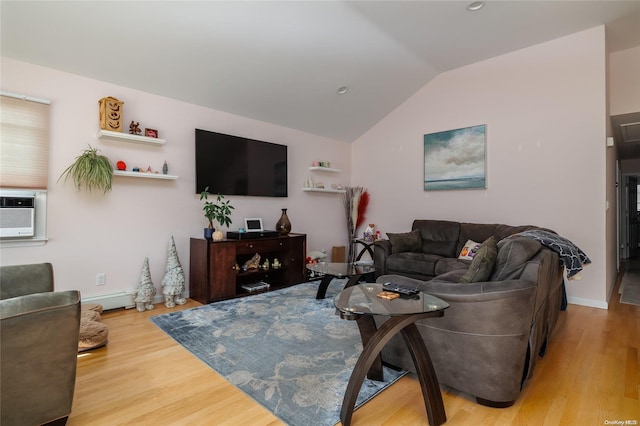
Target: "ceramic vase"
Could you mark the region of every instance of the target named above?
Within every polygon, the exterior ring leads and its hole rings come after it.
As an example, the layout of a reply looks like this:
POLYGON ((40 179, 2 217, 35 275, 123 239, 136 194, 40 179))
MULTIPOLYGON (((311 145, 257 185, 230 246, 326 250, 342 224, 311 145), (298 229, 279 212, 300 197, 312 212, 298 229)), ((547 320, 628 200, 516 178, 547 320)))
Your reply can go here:
POLYGON ((212 237, 214 230, 213 228, 204 228, 204 238, 208 240, 212 240, 212 237))
POLYGON ((284 235, 288 234, 291 230, 291 223, 287 215, 287 209, 282 209, 282 213, 280 219, 277 221, 276 226, 276 230, 281 234, 279 235, 284 235))

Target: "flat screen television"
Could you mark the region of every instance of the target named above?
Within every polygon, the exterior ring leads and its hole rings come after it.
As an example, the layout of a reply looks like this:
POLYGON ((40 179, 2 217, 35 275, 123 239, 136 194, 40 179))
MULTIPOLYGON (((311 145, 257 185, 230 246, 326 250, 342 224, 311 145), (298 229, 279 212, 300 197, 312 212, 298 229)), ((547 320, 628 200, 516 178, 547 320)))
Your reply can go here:
POLYGON ((208 186, 210 194, 280 197, 288 197, 287 162, 287 146, 283 145, 198 129, 195 129, 196 182, 196 194, 200 194, 208 186))

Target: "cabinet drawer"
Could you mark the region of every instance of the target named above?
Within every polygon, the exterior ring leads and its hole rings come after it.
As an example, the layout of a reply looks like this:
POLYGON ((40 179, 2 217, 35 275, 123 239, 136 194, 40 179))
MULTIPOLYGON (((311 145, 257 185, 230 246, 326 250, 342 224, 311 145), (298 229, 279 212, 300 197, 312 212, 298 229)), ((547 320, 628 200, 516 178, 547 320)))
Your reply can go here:
POLYGON ((284 238, 276 239, 254 240, 242 242, 236 245, 236 250, 238 254, 253 254, 257 253, 261 254, 271 252, 276 252, 284 250, 288 250, 288 241, 285 237, 284 238))

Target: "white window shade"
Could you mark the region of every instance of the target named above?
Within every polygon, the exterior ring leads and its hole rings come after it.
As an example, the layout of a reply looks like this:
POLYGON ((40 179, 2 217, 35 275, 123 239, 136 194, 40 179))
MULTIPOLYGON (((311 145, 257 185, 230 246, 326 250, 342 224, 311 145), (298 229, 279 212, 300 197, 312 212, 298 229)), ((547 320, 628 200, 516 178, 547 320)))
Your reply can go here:
POLYGON ((0 187, 13 188, 46 189, 48 181, 49 132, 50 111, 48 103, 29 100, 25 97, 17 97, 3 94, 0 98, 0 187))

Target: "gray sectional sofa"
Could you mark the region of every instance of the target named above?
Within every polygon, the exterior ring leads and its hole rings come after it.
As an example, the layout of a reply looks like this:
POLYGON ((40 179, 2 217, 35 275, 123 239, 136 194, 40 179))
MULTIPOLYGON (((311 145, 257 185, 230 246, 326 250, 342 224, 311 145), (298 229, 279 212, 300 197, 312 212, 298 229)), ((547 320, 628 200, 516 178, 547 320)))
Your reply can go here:
MULTIPOLYGON (((389 240, 376 241, 374 249, 377 282, 392 282, 412 286, 447 301, 450 305, 443 317, 418 321, 417 326, 428 348, 440 383, 473 396, 480 404, 506 408, 515 402, 528 379, 532 377, 537 357, 543 355, 564 302, 563 266, 557 253, 531 238, 515 234, 536 228, 531 226, 513 226, 498 224, 480 224, 430 220, 415 220, 410 233, 388 234, 389 240), (470 274, 470 270, 479 264, 480 259, 462 260, 457 258, 468 240, 480 243, 486 248, 493 244, 493 258, 488 271, 470 274)), ((401 338, 396 338, 383 349, 383 361, 413 371, 413 363, 401 338)))

